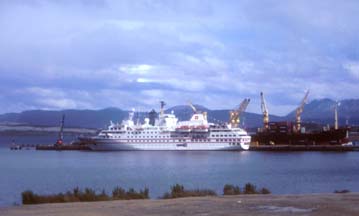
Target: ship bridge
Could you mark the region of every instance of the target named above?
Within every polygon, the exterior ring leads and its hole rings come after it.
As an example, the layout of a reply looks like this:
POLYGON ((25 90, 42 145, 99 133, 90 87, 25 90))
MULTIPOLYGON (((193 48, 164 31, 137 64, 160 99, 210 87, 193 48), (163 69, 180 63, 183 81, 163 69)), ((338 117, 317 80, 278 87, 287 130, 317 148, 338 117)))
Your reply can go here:
POLYGON ((204 126, 208 127, 209 126, 206 116, 201 113, 195 113, 191 118, 189 121, 182 121, 177 124, 177 126, 186 126, 193 127, 200 126, 204 126))

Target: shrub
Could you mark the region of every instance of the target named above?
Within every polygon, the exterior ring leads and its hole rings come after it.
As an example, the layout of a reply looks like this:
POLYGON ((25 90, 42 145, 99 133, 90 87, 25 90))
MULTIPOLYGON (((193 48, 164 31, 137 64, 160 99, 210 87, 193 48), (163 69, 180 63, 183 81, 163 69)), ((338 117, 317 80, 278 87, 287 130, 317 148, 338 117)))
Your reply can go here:
POLYGON ((50 203, 54 203, 65 202, 64 196, 65 195, 61 193, 54 195, 45 195, 41 196, 36 194, 29 190, 27 191, 22 192, 22 203, 25 204, 31 204, 50 203))
POLYGON ((144 198, 147 199, 149 198, 149 189, 147 187, 143 190, 145 191, 140 190, 140 193, 143 194, 144 198))
POLYGON ((245 194, 270 194, 271 192, 267 188, 263 188, 259 190, 256 189, 256 186, 250 183, 247 183, 244 188, 243 191, 241 191, 239 186, 232 185, 230 184, 226 184, 223 189, 223 195, 237 195, 242 193, 245 194))
POLYGON ((257 193, 256 188, 256 186, 250 183, 247 183, 244 188, 244 194, 255 194, 257 193))
POLYGON ((190 197, 207 196, 216 196, 216 193, 212 190, 207 189, 203 189, 185 190, 185 189, 183 185, 175 184, 177 185, 172 186, 171 189, 171 193, 167 192, 160 198, 165 199, 167 199, 185 197, 190 197))
POLYGON ((96 201, 96 193, 93 189, 89 188, 85 188, 84 193, 80 193, 80 201, 96 201))
POLYGON ((126 192, 123 188, 119 187, 116 187, 112 192, 112 199, 117 200, 121 200, 126 198, 126 192))
MULTIPOLYGON (((115 187, 112 191, 112 196, 107 195, 104 189, 100 193, 96 193, 96 191, 90 188, 85 188, 83 191, 77 187, 72 190, 65 193, 61 193, 50 195, 39 195, 35 193, 30 190, 23 191, 21 195, 22 195, 22 203, 25 204, 56 203, 71 202, 80 202, 116 200, 143 199, 149 199, 149 189, 145 188, 142 190, 137 191, 133 188, 129 188, 128 191, 120 187, 115 187)), ((167 199, 185 197, 212 196, 216 196, 217 195, 215 191, 208 189, 198 189, 186 190, 183 185, 177 184, 171 186, 171 191, 163 194, 160 198, 167 199)), ((256 186, 250 183, 247 183, 241 192, 241 190, 239 186, 228 184, 224 185, 223 191, 223 195, 251 194, 267 194, 271 193, 267 188, 263 188, 257 192, 256 186)), ((339 191, 335 191, 335 193, 345 193, 350 192, 347 190, 343 190, 339 191)))
POLYGON ((106 194, 106 193, 104 189, 103 189, 101 193, 98 195, 97 194, 96 201, 107 201, 112 199, 106 194))
POLYGON ((236 195, 241 194, 241 190, 240 190, 239 186, 235 186, 230 184, 226 184, 223 189, 223 195, 236 195))
POLYGON ((136 191, 132 188, 130 188, 126 194, 126 199, 148 199, 149 197, 149 192, 148 188, 143 189, 145 190, 141 190, 138 192, 136 191))
POLYGON ((262 188, 260 191, 261 194, 270 194, 271 193, 269 189, 265 188, 262 188))
POLYGON ((28 190, 23 192, 22 193, 22 203, 25 204, 36 204, 37 202, 37 198, 36 196, 32 191, 28 190))
POLYGON ((194 190, 190 190, 185 192, 188 194, 188 195, 193 197, 198 196, 215 196, 217 195, 215 191, 208 189, 196 189, 194 190))
POLYGON ((169 199, 173 198, 170 193, 166 192, 167 193, 163 193, 165 194, 161 197, 159 198, 165 199, 169 199))
POLYGON ((334 193, 349 193, 350 191, 346 189, 342 190, 335 190, 334 193))
POLYGON ((111 199, 114 200, 120 200, 139 199, 149 199, 149 190, 148 188, 144 188, 144 190, 139 190, 139 192, 132 188, 128 189, 128 191, 120 187, 115 187, 112 192, 112 196, 111 199))
POLYGON ((81 202, 86 201, 84 202, 95 201, 103 201, 123 199, 149 199, 149 192, 148 187, 138 192, 132 188, 126 192, 123 188, 117 187, 112 191, 112 197, 108 196, 104 189, 98 195, 93 189, 89 188, 85 188, 83 192, 77 187, 70 191, 66 192, 65 194, 61 193, 52 195, 38 195, 29 190, 22 192, 22 203, 25 204, 53 203, 74 202, 81 202))
POLYGON ((185 186, 177 184, 171 187, 171 197, 174 198, 179 197, 183 197, 185 192, 184 187, 185 186))

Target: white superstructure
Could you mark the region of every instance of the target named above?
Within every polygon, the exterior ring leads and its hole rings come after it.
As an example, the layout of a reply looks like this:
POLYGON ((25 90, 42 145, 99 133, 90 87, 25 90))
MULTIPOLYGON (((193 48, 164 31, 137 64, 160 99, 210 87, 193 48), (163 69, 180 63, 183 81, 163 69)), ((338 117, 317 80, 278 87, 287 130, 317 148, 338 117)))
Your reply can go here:
POLYGON ((240 128, 232 128, 228 125, 218 125, 208 122, 206 113, 195 112, 189 121, 178 121, 173 112, 170 114, 165 114, 161 106, 161 112, 153 125, 150 123, 150 118, 145 118, 143 124, 138 125, 133 122, 134 111, 130 112, 128 119, 119 124, 115 124, 111 122, 110 126, 106 130, 102 130, 97 136, 91 138, 89 146, 92 150, 181 150, 248 150, 251 138, 246 131, 240 128))

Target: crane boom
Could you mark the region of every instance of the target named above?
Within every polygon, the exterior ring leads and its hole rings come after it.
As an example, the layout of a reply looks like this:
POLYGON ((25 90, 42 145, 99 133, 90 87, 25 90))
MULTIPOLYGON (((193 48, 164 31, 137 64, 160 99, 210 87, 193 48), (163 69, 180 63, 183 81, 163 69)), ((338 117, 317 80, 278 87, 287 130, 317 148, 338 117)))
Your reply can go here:
POLYGON ((337 130, 338 130, 339 126, 338 128, 338 107, 340 106, 340 102, 336 101, 335 105, 334 106, 335 121, 334 125, 334 129, 337 130))
POLYGON ((307 90, 304 97, 301 102, 299 106, 297 107, 296 112, 296 131, 299 132, 300 132, 301 126, 301 115, 303 111, 304 106, 307 101, 307 99, 309 94, 309 90, 307 90))
POLYGON ((189 106, 191 107, 194 113, 199 113, 203 114, 204 119, 207 120, 207 112, 205 111, 201 112, 203 111, 198 111, 196 107, 193 105, 191 101, 188 101, 189 106))
POLYGON ((246 109, 250 101, 250 100, 251 99, 247 98, 243 100, 238 109, 239 114, 243 113, 246 109))
POLYGON ((261 99, 261 108, 263 115, 263 120, 264 128, 266 131, 269 127, 269 114, 268 110, 264 96, 263 92, 260 93, 261 99))
POLYGON ((189 106, 191 107, 195 114, 196 112, 197 114, 197 109, 195 107, 192 103, 191 101, 188 101, 189 106))
POLYGON ((240 116, 246 109, 250 101, 250 99, 249 98, 245 98, 240 104, 237 109, 230 111, 230 123, 232 128, 235 128, 239 126, 240 120, 240 116))

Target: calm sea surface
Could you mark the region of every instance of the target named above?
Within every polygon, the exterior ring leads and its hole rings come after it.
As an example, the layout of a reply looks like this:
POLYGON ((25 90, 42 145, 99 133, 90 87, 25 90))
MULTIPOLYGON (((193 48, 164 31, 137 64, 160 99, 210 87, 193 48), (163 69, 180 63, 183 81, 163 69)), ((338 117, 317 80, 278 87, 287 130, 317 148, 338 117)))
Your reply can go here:
MULTIPOLYGON (((359 152, 336 153, 332 152, 277 152, 184 152, 150 152, 146 151, 130 152, 49 151, 24 150, 18 151, 11 151, 8 146, 14 138, 16 143, 54 143, 54 136, 26 136, 20 137, 0 136, 0 206, 12 205, 16 203, 21 203, 21 192, 28 189, 41 194, 64 192, 77 186, 81 188, 88 187, 94 188, 99 191, 105 189, 109 194, 115 186, 130 187, 137 189, 148 187, 152 198, 156 198, 169 190, 170 186, 176 183, 182 184, 189 188, 207 188, 214 189, 220 194, 225 183, 243 185, 248 181, 260 187, 268 187, 274 194, 332 192, 336 190, 346 189, 359 192, 359 152)), ((73 137, 67 137, 68 141, 73 137)))

